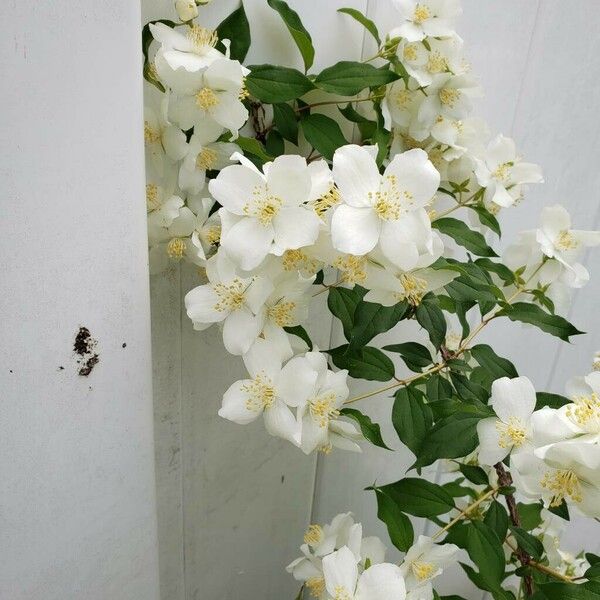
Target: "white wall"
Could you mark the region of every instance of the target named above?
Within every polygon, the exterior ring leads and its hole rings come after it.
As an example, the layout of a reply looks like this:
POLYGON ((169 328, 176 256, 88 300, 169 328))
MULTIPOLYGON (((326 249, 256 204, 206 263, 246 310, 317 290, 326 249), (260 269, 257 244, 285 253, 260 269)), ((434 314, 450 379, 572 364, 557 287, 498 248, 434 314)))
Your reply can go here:
POLYGON ((0 482, 0 599, 5 600, 150 600, 158 598, 158 583, 149 318, 143 161, 139 21, 139 4, 130 0, 56 0, 31 3, 8 0, 0 3, 0 71, 3 83, 0 117, 0 152, 2 293, 0 297, 0 482), (80 325, 88 328, 97 342, 98 363, 87 378, 79 375, 72 345, 80 325))
MULTIPOLYGON (((165 278, 153 278, 153 328, 155 407, 158 473, 161 591, 163 600, 244 598, 293 599, 297 586, 282 569, 296 554, 304 527, 310 522, 323 522, 342 510, 353 510, 368 532, 385 536, 384 528, 377 520, 373 495, 361 490, 375 479, 382 482, 401 478, 412 457, 396 440, 390 424, 383 428, 386 440, 401 451, 393 454, 367 445, 362 456, 335 453, 315 460, 266 435, 260 423, 245 428, 220 420, 216 415, 222 392, 243 370, 239 360, 226 355, 217 329, 194 333, 181 306, 180 296, 198 283, 192 269, 174 270, 165 278)), ((595 163, 599 154, 600 126, 596 113, 599 100, 600 42, 595 34, 595 0, 567 4, 558 0, 463 0, 465 10, 458 27, 476 74, 480 76, 487 96, 478 104, 478 113, 487 119, 493 131, 513 135, 526 158, 544 165, 547 184, 531 190, 523 204, 503 215, 504 234, 501 246, 509 243, 518 230, 535 226, 542 205, 559 202, 568 207, 580 228, 599 227, 598 194, 600 175, 595 163)), ((575 297, 571 319, 590 334, 569 345, 559 344, 549 336, 511 324, 497 326, 486 338, 515 363, 521 374, 530 376, 539 388, 561 392, 568 377, 588 371, 592 352, 600 346, 600 315, 596 308, 600 287, 600 263, 596 254, 588 264, 593 276, 589 286, 575 297)), ((371 49, 360 28, 334 10, 351 5, 368 13, 384 31, 395 23, 389 0, 289 0, 313 36, 317 49, 317 69, 341 59, 370 55, 371 49)), ((263 0, 244 0, 252 25, 253 45, 248 63, 273 62, 297 66, 301 64, 286 32, 263 0)), ((391 399, 379 397, 363 401, 361 408, 382 424, 390 421, 391 399)), ((567 537, 574 547, 584 539, 588 550, 598 550, 598 531, 588 525, 572 527, 567 537)), ((442 590, 479 599, 459 570, 446 575, 442 590)), ((238 4, 233 0, 216 0, 203 12, 208 26, 216 24, 238 4)), ((143 20, 163 18, 170 12, 171 0, 142 0, 143 20)), ((315 306, 313 328, 318 323, 326 345, 327 329, 322 312, 315 306)), ((387 335, 397 341, 414 335, 404 328, 387 335)), ((367 382, 354 385, 354 393, 377 386, 367 382)), ((339 331, 332 331, 332 345, 339 343, 339 331)))

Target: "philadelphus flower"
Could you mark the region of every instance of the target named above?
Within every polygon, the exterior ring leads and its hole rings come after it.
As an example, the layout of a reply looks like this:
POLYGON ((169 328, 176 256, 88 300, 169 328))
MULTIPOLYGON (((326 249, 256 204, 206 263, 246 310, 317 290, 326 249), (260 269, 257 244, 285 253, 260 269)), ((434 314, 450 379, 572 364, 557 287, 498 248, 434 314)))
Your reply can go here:
POLYGON ((210 214, 215 202, 212 198, 193 196, 187 199, 187 205, 195 214, 197 218, 195 228, 191 236, 191 241, 197 251, 198 258, 204 260, 214 253, 219 243, 220 239, 221 227, 218 213, 214 212, 210 214))
POLYGON ((144 107, 144 138, 146 153, 152 164, 154 170, 158 176, 164 177, 164 157, 165 153, 172 161, 179 161, 185 155, 186 149, 186 143, 185 134, 177 127, 168 122, 165 115, 166 109, 163 102, 161 109, 158 113, 148 106, 144 107))
POLYGON ((404 268, 412 268, 419 254, 413 244, 400 243, 406 230, 402 220, 410 213, 420 211, 423 219, 424 208, 432 199, 437 190, 440 179, 439 174, 428 159, 427 155, 422 149, 414 149, 394 157, 385 170, 384 174, 380 175, 374 156, 374 149, 351 145, 337 149, 333 158, 333 175, 340 192, 343 203, 335 208, 332 218, 331 227, 332 242, 335 249, 345 253, 359 256, 370 252, 379 244, 384 255, 392 262, 404 268))
POLYGON ((490 404, 497 416, 484 419, 478 422, 477 429, 480 445, 479 458, 480 463, 484 465, 493 465, 503 460, 512 450, 521 448, 531 437, 531 429, 530 420, 536 404, 536 395, 534 387, 528 378, 524 377, 512 378, 504 377, 494 381, 492 385, 490 404))
POLYGON ((265 164, 262 173, 249 161, 240 155, 234 155, 233 159, 239 160, 242 164, 226 167, 209 184, 210 192, 223 207, 220 212, 223 226, 221 245, 234 262, 243 270, 254 269, 271 253, 281 256, 285 251, 311 245, 316 240, 319 232, 320 218, 306 204, 311 198, 312 180, 305 159, 299 156, 280 156, 270 163, 265 164))
POLYGON ((485 196, 486 201, 490 201, 502 207, 507 207, 512 205, 521 197, 522 184, 543 182, 542 172, 538 165, 524 162, 517 156, 515 144, 512 139, 499 135, 489 143, 484 159, 476 159, 476 165, 475 174, 480 185, 486 189, 485 196))
POLYGON ((329 600, 325 585, 322 561, 323 557, 345 546, 351 550, 360 568, 364 568, 367 563, 373 565, 383 563, 385 555, 385 547, 379 538, 374 536, 362 538, 362 525, 354 522, 351 513, 346 513, 335 516, 331 523, 323 526, 316 524, 310 525, 304 536, 304 543, 301 547, 302 556, 291 563, 286 569, 297 581, 302 581, 312 597, 322 600, 329 600))
POLYGON ((429 537, 421 535, 413 546, 408 550, 400 567, 409 593, 407 597, 419 600, 433 597, 431 580, 440 575, 445 568, 456 560, 456 555, 459 549, 455 544, 438 545, 429 537))
POLYGON ((210 283, 194 288, 185 295, 185 304, 188 316, 192 320, 195 329, 202 330, 217 322, 223 322, 223 339, 225 347, 231 354, 240 355, 248 351, 262 330, 264 323, 263 305, 273 289, 272 283, 265 278, 256 276, 246 277, 239 277, 234 266, 224 253, 220 252, 206 262, 206 272, 210 283))
POLYGON ((575 377, 568 382, 566 388, 567 396, 572 400, 572 404, 568 404, 560 408, 558 412, 566 417, 574 427, 574 435, 578 436, 578 441, 591 441, 596 443, 600 442, 600 371, 595 371, 584 377, 575 377))
POLYGON ((325 587, 330 597, 334 600, 380 600, 384 599, 404 600, 406 596, 406 588, 400 567, 390 563, 383 563, 371 566, 360 574, 356 557, 346 545, 335 552, 324 557, 322 563, 323 567, 325 587))
POLYGON ((390 32, 389 37, 402 37, 411 42, 422 40, 426 37, 439 37, 452 36, 455 18, 460 15, 462 11, 459 0, 392 0, 399 13, 403 23, 397 28, 390 32))

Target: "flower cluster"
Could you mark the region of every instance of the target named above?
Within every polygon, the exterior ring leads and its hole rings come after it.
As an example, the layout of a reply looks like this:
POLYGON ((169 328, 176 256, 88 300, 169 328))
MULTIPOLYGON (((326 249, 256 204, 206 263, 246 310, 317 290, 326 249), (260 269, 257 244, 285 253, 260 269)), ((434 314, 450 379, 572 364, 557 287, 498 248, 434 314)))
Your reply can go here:
MULTIPOLYGON (((490 135, 484 122, 472 116, 472 100, 482 93, 463 55, 463 42, 453 29, 461 8, 457 0, 394 0, 399 24, 382 41, 373 22, 347 9, 378 40, 378 54, 364 63, 341 62, 315 75, 267 64, 248 69, 241 64, 250 42, 243 6, 214 31, 197 25, 199 2, 176 1, 180 23, 154 22, 144 28, 145 76, 163 94, 153 109, 146 108, 144 134, 147 156, 147 201, 151 272, 157 273, 184 259, 199 268, 201 283, 185 295, 185 309, 197 331, 219 323, 227 351, 243 360, 249 376, 228 386, 218 415, 241 425, 263 418, 266 430, 308 453, 338 448, 359 452, 365 440, 389 450, 376 423, 349 403, 395 389, 392 423, 399 439, 414 455, 417 472, 441 460, 451 460, 450 481, 439 485, 415 476, 372 488, 392 543, 405 554, 400 566, 384 562, 385 547, 377 538, 365 538, 350 514, 339 515, 328 525, 308 528, 300 557, 287 568, 311 595, 322 600, 430 600, 437 596, 431 582, 462 548, 480 571, 462 565, 472 582, 499 598, 506 598, 507 563, 521 567, 524 595, 545 597, 547 576, 573 585, 590 574, 584 559, 575 558, 559 548, 560 521, 571 510, 600 519, 600 359, 596 355, 592 374, 569 383, 566 397, 540 392, 507 360, 473 338, 498 317, 527 324, 565 340, 580 332, 565 319, 572 292, 588 283, 589 273, 580 261, 585 248, 600 245, 600 232, 574 230, 568 212, 559 205, 543 208, 538 229, 523 232, 500 258, 492 246, 501 229, 497 216, 522 201, 528 185, 542 182, 541 168, 523 159, 511 138, 490 135), (327 292, 327 308, 340 323, 347 343, 321 351, 312 342, 313 311, 324 308, 315 297, 327 292), (377 348, 371 340, 414 318, 428 338, 377 348), (390 382, 383 388, 350 399, 350 378, 390 382), (409 516, 430 519, 442 527, 433 538, 416 537, 409 516), (346 139, 336 121, 318 111, 322 105, 338 106, 341 118, 356 125, 352 139, 346 139), (399 356, 414 374, 400 380, 389 354, 399 356), (308 104, 305 94, 318 89, 324 100, 308 104), (158 47, 152 61, 148 53, 152 41, 158 47)), ((313 62, 300 17, 282 0, 270 3, 294 34, 308 72, 313 62)))

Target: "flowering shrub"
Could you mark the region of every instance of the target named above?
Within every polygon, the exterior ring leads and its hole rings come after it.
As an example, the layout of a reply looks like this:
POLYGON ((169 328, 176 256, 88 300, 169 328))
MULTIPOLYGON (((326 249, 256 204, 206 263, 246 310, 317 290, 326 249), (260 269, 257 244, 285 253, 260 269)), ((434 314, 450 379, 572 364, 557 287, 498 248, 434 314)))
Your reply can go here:
POLYGON ((586 284, 590 275, 578 260, 585 248, 600 244, 600 232, 573 230, 568 212, 559 205, 543 208, 538 229, 522 233, 500 259, 492 245, 501 232, 498 215, 523 199, 527 185, 542 182, 541 168, 522 159, 511 138, 489 136, 484 122, 471 116, 471 99, 481 92, 463 57, 463 43, 452 27, 461 10, 457 0, 395 0, 398 26, 382 38, 375 24, 353 8, 340 11, 360 22, 378 43, 378 54, 364 62, 344 61, 309 75, 316 49, 299 16, 283 0, 266 0, 284 21, 304 61, 305 71, 267 64, 243 67, 251 32, 242 6, 212 31, 197 24, 199 1, 177 0, 176 7, 182 22, 156 21, 143 28, 144 76, 163 93, 159 106, 146 110, 147 194, 151 270, 157 272, 182 259, 202 267, 203 282, 184 297, 188 315, 198 331, 220 322, 226 349, 243 360, 249 375, 225 390, 219 416, 242 425, 263 417, 267 431, 292 443, 303 452, 360 451, 364 442, 387 448, 378 425, 351 404, 393 390, 391 420, 398 437, 415 455, 411 477, 371 487, 392 544, 405 554, 400 566, 385 562, 385 547, 378 538, 365 537, 350 513, 337 515, 329 525, 310 525, 299 557, 287 569, 302 585, 298 598, 313 596, 322 600, 425 600, 439 597, 432 586, 437 575, 462 552, 465 576, 496 599, 596 598, 600 591, 600 558, 589 553, 574 558, 560 549, 560 533, 572 513, 600 519, 600 361, 596 355, 593 373, 568 383, 566 396, 539 391, 505 358, 475 339, 487 325, 501 318, 530 325, 566 341, 581 332, 565 319, 571 291, 586 284), (341 324, 347 342, 335 348, 319 349, 311 342, 310 304, 320 293, 327 293, 327 309, 341 324), (377 336, 414 319, 428 338, 378 347, 377 336), (361 396, 350 397, 348 377, 386 383, 361 396), (438 532, 416 540, 409 515, 432 520, 438 532), (422 476, 422 469, 440 461, 446 466, 446 483, 435 485, 422 476), (398 379, 390 355, 398 355, 414 375, 398 379), (353 125, 353 139, 347 139, 339 123, 353 125), (337 106, 337 120, 318 111, 337 106), (317 90, 323 99, 310 103, 305 96, 317 90))

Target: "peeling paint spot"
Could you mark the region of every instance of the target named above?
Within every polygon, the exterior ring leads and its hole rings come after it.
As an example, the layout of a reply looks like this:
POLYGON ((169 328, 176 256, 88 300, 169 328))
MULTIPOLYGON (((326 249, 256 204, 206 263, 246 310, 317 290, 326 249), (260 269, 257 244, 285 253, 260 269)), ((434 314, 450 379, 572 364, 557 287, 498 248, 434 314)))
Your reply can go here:
POLYGON ((122 348, 126 348, 127 344, 124 342, 123 341, 122 348))
POLYGON ((78 371, 78 375, 88 377, 99 361, 99 356, 96 351, 97 345, 97 341, 91 335, 87 327, 81 326, 76 335, 73 350, 78 357, 77 362, 79 366, 78 371))

